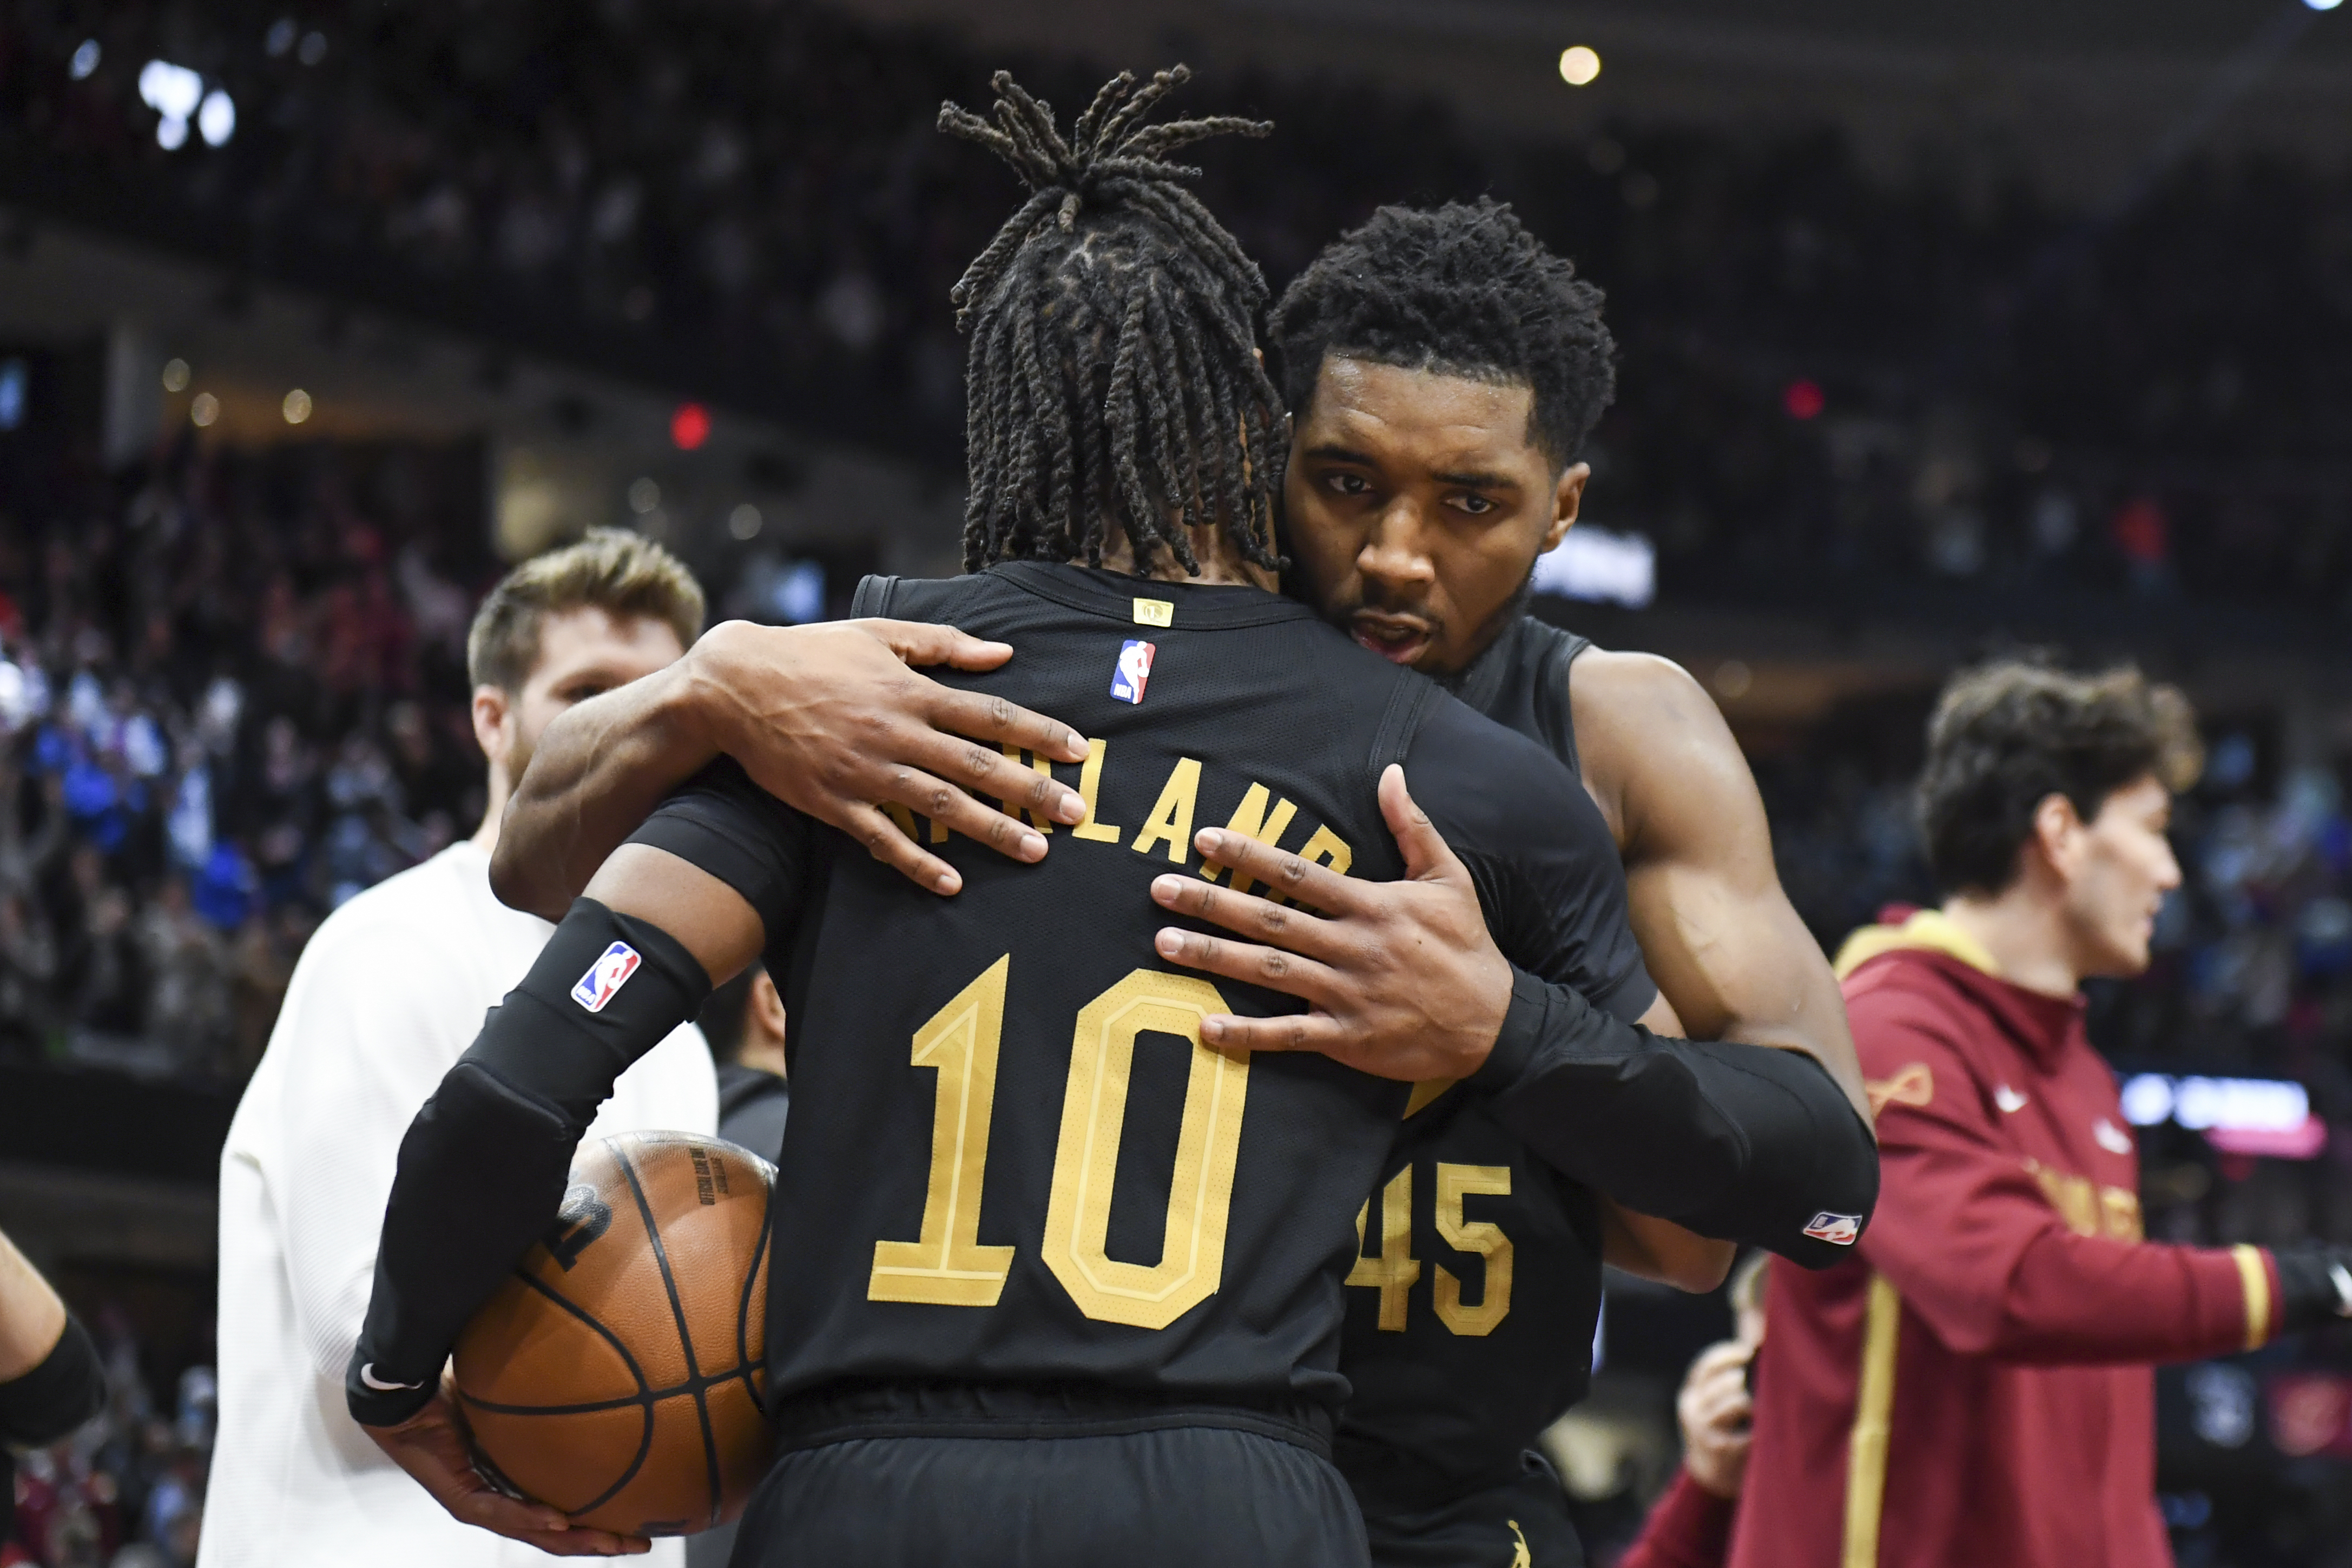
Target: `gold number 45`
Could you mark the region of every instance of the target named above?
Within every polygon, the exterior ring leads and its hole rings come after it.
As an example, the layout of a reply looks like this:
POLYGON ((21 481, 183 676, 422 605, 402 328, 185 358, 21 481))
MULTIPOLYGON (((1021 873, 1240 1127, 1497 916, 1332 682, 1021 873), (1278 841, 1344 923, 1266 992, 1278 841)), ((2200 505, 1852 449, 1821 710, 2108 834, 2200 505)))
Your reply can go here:
MULTIPOLYGON (((1042 1249, 1043 1260, 1087 1318, 1151 1329, 1164 1328, 1219 1289, 1249 1068, 1248 1053, 1218 1051, 1199 1037, 1202 1016, 1229 1010, 1215 986, 1197 978, 1138 969, 1087 1004, 1077 1015, 1042 1249), (1188 1039, 1192 1051, 1159 1263, 1149 1266, 1108 1258, 1106 1248, 1111 1195, 1139 1035, 1149 1030, 1188 1039)), ((1010 955, 992 964, 915 1033, 911 1061, 938 1071, 929 1183, 918 1239, 877 1241, 868 1300, 992 1307, 1000 1298, 1016 1248, 977 1240, 1010 955)))
MULTIPOLYGON (((1479 1302, 1465 1304, 1460 1279, 1441 1265, 1434 1267, 1431 1302, 1441 1321, 1454 1335, 1478 1337, 1491 1333, 1509 1312, 1514 1258, 1512 1243, 1496 1224, 1465 1219, 1465 1198, 1475 1195, 1507 1196, 1512 1189, 1509 1167, 1437 1163, 1434 1223, 1440 1237, 1452 1249, 1483 1256, 1486 1275, 1479 1302)), ((1369 1199, 1358 1217, 1359 1255, 1344 1284, 1380 1291, 1379 1330, 1399 1333, 1406 1331, 1410 1288, 1420 1279, 1421 1262, 1411 1256, 1412 1166, 1400 1170, 1380 1192, 1381 1250, 1377 1256, 1360 1255, 1371 1205, 1369 1199)))

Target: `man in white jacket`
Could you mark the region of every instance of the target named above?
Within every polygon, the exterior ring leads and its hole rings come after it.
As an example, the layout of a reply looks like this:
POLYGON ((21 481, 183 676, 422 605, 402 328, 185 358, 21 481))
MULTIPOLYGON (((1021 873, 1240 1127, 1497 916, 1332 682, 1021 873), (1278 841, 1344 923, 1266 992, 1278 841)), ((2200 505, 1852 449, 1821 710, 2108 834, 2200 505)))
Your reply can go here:
MULTIPOLYGON (((369 1300, 377 1237, 401 1140, 415 1112, 478 1032, 483 1016, 526 973, 553 927, 498 902, 487 877, 505 805, 545 724, 569 706, 675 662, 700 631, 704 597, 685 567, 659 547, 628 533, 603 531, 518 567, 488 595, 467 641, 475 732, 488 759, 488 808, 477 835, 346 902, 317 931, 299 961, 271 1039, 235 1117, 222 1160, 219 1281, 220 1424, 198 1568, 502 1568, 549 1561, 538 1549, 461 1523, 387 1458, 345 1414, 343 1373, 369 1300)), ((589 1135, 643 1129, 715 1131, 714 1066, 700 1035, 686 1026, 626 1072, 589 1135)), ((683 1561, 677 1542, 655 1546, 653 1563, 683 1561)), ((596 1549, 581 1531, 557 1548, 596 1549)))

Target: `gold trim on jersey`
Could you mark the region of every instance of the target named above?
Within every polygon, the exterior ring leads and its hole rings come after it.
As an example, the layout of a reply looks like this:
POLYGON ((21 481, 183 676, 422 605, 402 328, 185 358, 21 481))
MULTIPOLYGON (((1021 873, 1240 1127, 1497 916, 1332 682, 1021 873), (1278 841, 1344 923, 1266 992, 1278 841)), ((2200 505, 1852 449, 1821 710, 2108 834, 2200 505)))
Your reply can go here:
POLYGON ((2244 1348, 2250 1352, 2260 1348, 2271 1339, 2273 1305, 2268 1269, 2261 1249, 2252 1246, 2240 1244, 2230 1249, 2239 1270, 2244 1298, 2246 1324, 2244 1348))
POLYGON ((1461 1079, 1441 1078, 1418 1081, 1413 1084, 1403 1115, 1404 1119, 1410 1119, 1442 1097, 1461 1079))
POLYGON ((1841 1568, 1877 1568, 1901 1312, 1900 1298, 1889 1280, 1874 1272, 1869 1282, 1855 1418, 1849 1439, 1849 1469, 1841 1568))

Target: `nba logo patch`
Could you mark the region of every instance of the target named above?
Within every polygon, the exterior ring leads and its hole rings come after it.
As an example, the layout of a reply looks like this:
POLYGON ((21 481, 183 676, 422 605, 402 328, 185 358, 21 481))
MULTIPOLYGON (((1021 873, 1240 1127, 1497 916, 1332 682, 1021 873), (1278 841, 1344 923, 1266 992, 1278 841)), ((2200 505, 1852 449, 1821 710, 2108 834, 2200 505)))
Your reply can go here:
POLYGON ((1156 650, 1153 644, 1147 641, 1130 639, 1124 642, 1118 656, 1108 692, 1113 698, 1132 704, 1139 704, 1144 696, 1156 650))
POLYGON ((591 1014, 601 1013, 642 963, 640 954, 625 942, 614 941, 572 988, 572 998, 591 1014))
POLYGON ((1857 1238, 1862 1216, 1823 1211, 1817 1214, 1804 1230, 1803 1235, 1837 1246, 1852 1246, 1857 1238))

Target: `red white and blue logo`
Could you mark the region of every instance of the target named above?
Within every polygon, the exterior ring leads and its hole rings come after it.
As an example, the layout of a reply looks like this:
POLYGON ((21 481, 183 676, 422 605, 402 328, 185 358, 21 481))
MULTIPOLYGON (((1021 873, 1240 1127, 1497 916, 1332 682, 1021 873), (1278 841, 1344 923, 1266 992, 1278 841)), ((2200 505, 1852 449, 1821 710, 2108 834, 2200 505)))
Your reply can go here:
POLYGON ((1804 1236, 1839 1246, 1853 1246, 1858 1237, 1862 1216, 1821 1211, 1803 1230, 1804 1236))
POLYGON ((1115 699, 1132 704, 1139 704, 1144 696, 1156 650, 1153 643, 1130 638, 1124 642, 1118 658, 1108 693, 1115 699))
POLYGON ((625 942, 614 941, 572 989, 572 998, 591 1014, 601 1013, 642 963, 640 954, 625 942))

